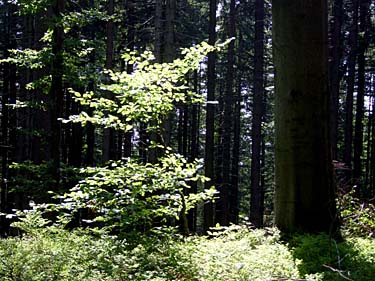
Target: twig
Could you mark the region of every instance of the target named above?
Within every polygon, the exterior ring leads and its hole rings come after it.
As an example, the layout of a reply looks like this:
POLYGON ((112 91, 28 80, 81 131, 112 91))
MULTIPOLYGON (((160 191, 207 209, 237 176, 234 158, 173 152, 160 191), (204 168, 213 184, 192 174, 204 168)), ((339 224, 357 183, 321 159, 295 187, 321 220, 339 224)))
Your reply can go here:
POLYGON ((354 281, 354 280, 346 276, 342 273, 342 270, 339 270, 332 267, 328 265, 325 265, 324 263, 323 267, 324 267, 331 270, 332 271, 338 273, 340 276, 341 277, 345 279, 350 281, 354 281))

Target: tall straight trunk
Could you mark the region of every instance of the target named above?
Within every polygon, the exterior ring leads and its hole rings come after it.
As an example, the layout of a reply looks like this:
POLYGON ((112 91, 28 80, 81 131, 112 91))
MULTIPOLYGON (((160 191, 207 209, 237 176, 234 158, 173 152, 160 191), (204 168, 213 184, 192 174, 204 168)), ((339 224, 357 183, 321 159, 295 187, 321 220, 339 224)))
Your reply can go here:
POLYGON ((167 62, 172 62, 175 57, 175 48, 176 50, 175 43, 175 26, 176 4, 176 0, 166 0, 165 19, 165 25, 166 33, 165 40, 164 61, 167 62))
MULTIPOLYGON (((207 72, 207 87, 206 124, 205 147, 205 176, 211 179, 204 184, 206 189, 213 185, 214 175, 214 149, 215 111, 214 103, 215 99, 215 91, 216 83, 215 72, 216 56, 214 52, 208 53, 207 72)), ((216 13, 217 7, 216 0, 210 0, 209 5, 209 37, 208 42, 210 45, 214 45, 216 40, 216 13)), ((205 204, 204 211, 204 230, 206 231, 214 225, 214 205, 210 202, 205 204)))
POLYGON ((163 39, 162 32, 163 25, 162 23, 163 9, 163 5, 162 0, 155 0, 155 28, 154 37, 155 35, 154 42, 154 54, 156 62, 161 63, 162 61, 162 37, 163 39))
MULTIPOLYGON (((69 149, 68 150, 68 164, 75 167, 80 167, 82 163, 83 138, 83 129, 81 123, 76 123, 78 124, 72 123, 74 124, 70 124, 70 128, 71 132, 70 137, 68 140, 69 149)), ((70 114, 75 115, 75 114, 79 114, 81 112, 80 107, 81 106, 70 97, 70 114)))
POLYGON ((250 192, 251 196, 250 203, 250 222, 256 227, 261 227, 263 224, 263 192, 261 184, 261 150, 262 134, 261 130, 263 110, 264 82, 264 22, 264 0, 256 0, 255 13, 255 39, 254 62, 254 94, 252 116, 252 133, 251 131, 252 141, 251 170, 250 183, 251 181, 250 192))
POLYGON ((62 109, 64 95, 63 88, 63 54, 64 32, 64 28, 61 21, 62 13, 64 12, 65 0, 56 0, 53 9, 53 14, 56 20, 53 28, 52 43, 52 53, 53 55, 51 67, 51 74, 52 78, 50 92, 51 106, 50 104, 51 124, 51 153, 53 164, 53 176, 56 183, 55 188, 58 188, 60 179, 60 143, 61 123, 58 118, 62 117, 62 109))
POLYGON ((329 52, 330 60, 329 66, 330 84, 330 93, 331 97, 330 108, 330 126, 331 134, 332 156, 333 159, 338 159, 337 151, 338 137, 338 116, 339 100, 340 78, 340 72, 339 74, 342 49, 341 43, 342 45, 341 33, 343 17, 343 0, 333 0, 333 16, 331 28, 330 33, 330 54, 329 52))
MULTIPOLYGON (((155 60, 158 64, 163 62, 163 34, 163 0, 155 0, 155 19, 154 23, 155 27, 154 38, 154 52, 155 60)), ((148 161, 151 163, 155 163, 160 155, 160 149, 156 148, 148 148, 148 161)), ((153 131, 150 133, 149 140, 157 144, 160 139, 158 132, 153 131)), ((156 120, 151 120, 151 126, 156 126, 156 120)))
MULTIPOLYGON (((132 1, 134 0, 127 0, 126 3, 127 25, 127 47, 130 51, 134 51, 135 45, 135 37, 136 29, 135 31, 136 18, 134 14, 135 14, 135 6, 136 4, 132 1)), ((124 143, 124 151, 123 156, 126 157, 130 157, 132 153, 132 137, 133 133, 134 132, 130 131, 125 133, 123 137, 124 143)), ((127 64, 126 68, 126 72, 129 74, 133 72, 133 64, 127 64)))
MULTIPOLYGON (((105 69, 113 69, 113 62, 114 40, 114 22, 112 18, 107 22, 106 29, 106 54, 105 69)), ((105 128, 103 132, 103 147, 102 162, 104 163, 111 159, 114 155, 114 136, 115 132, 109 128, 105 128)), ((108 15, 110 16, 114 14, 114 0, 109 0, 107 10, 108 15)), ((110 96, 109 92, 107 98, 111 98, 111 94, 110 96)))
POLYGON ((370 2, 367 0, 361 0, 359 10, 360 15, 359 20, 359 32, 363 35, 359 38, 358 55, 358 73, 357 88, 356 111, 355 121, 354 138, 354 146, 353 169, 353 177, 357 184, 357 191, 359 195, 360 184, 362 173, 362 163, 361 158, 363 150, 363 129, 364 107, 365 83, 365 66, 366 68, 365 54, 368 44, 368 26, 367 22, 369 10, 369 6, 370 2))
MULTIPOLYGON (((229 203, 230 193, 234 191, 231 188, 230 177, 232 136, 233 116, 233 100, 234 95, 233 91, 234 69, 234 53, 235 43, 233 39, 228 45, 227 58, 227 65, 226 86, 224 98, 224 125, 223 136, 223 182, 219 189, 220 194, 217 203, 217 212, 216 210, 217 221, 222 225, 229 225, 229 203)), ((231 0, 229 14, 228 37, 231 38, 235 36, 236 29, 235 24, 235 0, 231 0)))
POLYGON ((373 100, 374 102, 373 97, 369 97, 368 112, 366 131, 366 149, 365 168, 365 172, 364 187, 366 187, 366 194, 367 198, 371 198, 370 187, 370 181, 371 171, 370 167, 372 150, 372 129, 373 123, 372 125, 373 119, 372 114, 373 100))
POLYGON ((336 230, 335 190, 333 181, 332 160, 330 151, 329 116, 328 63, 327 28, 327 0, 314 1, 274 0, 272 5, 273 23, 273 36, 275 75, 275 179, 276 186, 275 195, 275 223, 283 231, 288 232, 298 230, 310 232, 325 232, 330 233, 336 230))
MULTIPOLYGON (((22 162, 26 160, 30 160, 31 144, 31 139, 30 134, 22 133, 17 136, 16 149, 16 162, 22 162)), ((22 47, 24 49, 33 47, 33 15, 26 15, 23 19, 23 28, 22 47)), ((23 101, 30 100, 30 91, 26 90, 26 85, 31 82, 32 70, 28 69, 20 70, 20 90, 19 99, 23 101)), ((27 129, 31 130, 31 119, 32 109, 27 107, 27 108, 18 109, 17 111, 18 126, 23 129, 27 129)))
POLYGON ((238 223, 239 215, 239 171, 240 151, 241 117, 241 75, 238 75, 238 82, 234 108, 234 114, 233 121, 234 119, 233 130, 233 139, 232 152, 231 175, 231 191, 229 201, 229 221, 233 223, 238 223))
MULTIPOLYGON (((371 135, 373 136, 371 140, 371 151, 370 160, 369 185, 370 193, 374 198, 375 194, 375 142, 374 138, 375 134, 375 101, 373 97, 373 101, 371 109, 371 135)), ((373 89, 375 89, 375 74, 373 74, 372 77, 373 84, 373 89)))
POLYGON ((345 122, 344 151, 344 155, 343 159, 345 164, 350 168, 352 167, 352 155, 353 133, 353 98, 355 79, 355 70, 357 55, 357 49, 358 27, 358 14, 359 0, 352 0, 352 11, 353 15, 352 18, 350 34, 349 43, 350 52, 348 60, 347 90, 346 92, 345 115, 345 122))
MULTIPOLYGON (((190 144, 189 151, 190 149, 189 158, 189 162, 191 162, 198 158, 199 150, 199 113, 200 109, 198 104, 193 104, 191 109, 190 128, 190 144)), ((197 222, 197 208, 195 207, 189 212, 188 217, 188 225, 191 232, 196 232, 197 222)), ((198 71, 194 71, 194 77, 193 81, 194 85, 194 93, 199 94, 199 90, 198 83, 199 83, 198 76, 198 71)), ((191 193, 197 193, 198 190, 196 181, 190 184, 191 188, 191 193)))
MULTIPOLYGON (((92 123, 88 123, 86 126, 85 130, 86 136, 86 152, 84 158, 84 164, 87 166, 93 166, 96 164, 95 161, 95 127, 92 123)), ((92 24, 87 27, 87 31, 90 38, 94 41, 96 40, 95 30, 95 26, 92 24)), ((96 59, 96 52, 94 48, 94 51, 90 53, 89 61, 92 66, 95 65, 96 59)), ((95 82, 92 80, 90 80, 87 86, 87 90, 95 92, 95 82)), ((88 114, 91 115, 93 110, 90 107, 86 109, 88 114)), ((91 0, 90 0, 88 5, 93 5, 95 1, 91 0)))
MULTIPOLYGON (((8 104, 15 104, 17 91, 16 68, 14 64, 4 63, 2 65, 2 78, 1 121, 1 144, 0 148, 1 164, 0 206, 1 213, 10 213, 15 206, 14 197, 13 193, 9 191, 8 187, 9 173, 9 169, 8 165, 14 160, 16 140, 15 135, 15 130, 17 126, 15 112, 8 104)), ((2 31, 4 35, 2 42, 2 52, 4 57, 9 57, 9 49, 16 49, 17 45, 16 46, 15 33, 18 31, 15 29, 17 22, 14 16, 15 12, 15 5, 7 3, 5 3, 3 9, 6 11, 3 20, 3 25, 4 29, 2 31)), ((9 232, 10 222, 3 214, 0 219, 0 235, 5 235, 9 232)))

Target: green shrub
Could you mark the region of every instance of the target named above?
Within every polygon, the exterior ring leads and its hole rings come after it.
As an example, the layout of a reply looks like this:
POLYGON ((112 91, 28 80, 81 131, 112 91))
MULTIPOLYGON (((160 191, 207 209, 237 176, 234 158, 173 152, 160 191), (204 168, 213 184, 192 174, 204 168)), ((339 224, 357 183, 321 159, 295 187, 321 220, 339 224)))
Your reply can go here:
POLYGON ((295 258, 301 261, 298 266, 299 271, 302 275, 307 274, 323 273, 324 279, 328 281, 341 280, 369 281, 374 280, 375 274, 375 240, 371 239, 357 238, 350 238, 339 243, 332 239, 327 235, 323 234, 317 235, 309 235, 308 234, 295 236, 292 240, 291 244, 293 248, 293 254, 295 258))
MULTIPOLYGON (((191 266, 196 271, 195 280, 250 280, 254 281, 269 280, 292 280, 302 277, 298 271, 299 260, 294 259, 294 258, 286 245, 279 241, 280 237, 279 233, 276 229, 252 230, 245 226, 232 226, 228 228, 221 228, 211 233, 210 237, 193 237, 188 239, 184 244, 180 244, 181 249, 180 254, 192 262, 191 266)), ((308 277, 308 280, 321 280, 318 274, 308 277)))
POLYGON ((344 236, 349 237, 354 237, 358 236, 365 237, 373 237, 375 232, 375 208, 374 204, 364 201, 356 197, 354 189, 353 191, 339 195, 338 204, 339 209, 342 223, 342 232, 344 236))

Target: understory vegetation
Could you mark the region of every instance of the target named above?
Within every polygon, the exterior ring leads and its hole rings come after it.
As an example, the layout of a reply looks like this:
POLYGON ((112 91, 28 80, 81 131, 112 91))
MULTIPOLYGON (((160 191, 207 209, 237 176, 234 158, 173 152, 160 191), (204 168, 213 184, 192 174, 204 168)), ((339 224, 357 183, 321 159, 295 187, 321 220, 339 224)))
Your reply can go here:
MULTIPOLYGON (((13 225, 21 235, 6 239, 0 240, 0 279, 5 281, 16 280, 144 280, 298 280, 350 280, 367 281, 374 280, 375 268, 375 241, 371 236, 367 227, 356 233, 356 237, 348 236, 339 241, 332 238, 325 234, 297 234, 287 239, 282 238, 277 228, 254 229, 247 223, 225 227, 215 227, 205 236, 182 236, 173 228, 156 227, 145 233, 139 232, 123 238, 118 235, 110 235, 104 228, 80 228, 70 231, 44 218, 39 211, 31 211, 13 225)), ((344 222, 344 230, 353 227, 358 210, 354 211, 356 205, 353 204, 350 223, 344 222)), ((362 210, 361 216, 366 212, 362 210)), ((358 224, 355 229, 359 230, 358 224)))

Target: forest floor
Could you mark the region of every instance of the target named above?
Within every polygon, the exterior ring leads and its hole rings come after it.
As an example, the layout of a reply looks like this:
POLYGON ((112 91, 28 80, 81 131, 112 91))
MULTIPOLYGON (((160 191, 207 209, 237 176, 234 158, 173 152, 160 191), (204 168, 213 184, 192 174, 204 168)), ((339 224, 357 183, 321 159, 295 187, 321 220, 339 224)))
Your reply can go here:
POLYGON ((344 280, 365 281, 375 280, 375 240, 371 238, 348 238, 338 242, 323 234, 317 235, 296 235, 287 241, 282 240, 279 231, 273 228, 254 230, 247 226, 233 226, 213 230, 209 236, 195 236, 185 237, 175 234, 168 234, 153 236, 135 236, 125 239, 85 230, 68 231, 52 227, 37 228, 32 226, 23 236, 4 239, 0 240, 0 280, 42 281, 53 280, 171 280, 240 280, 263 281, 280 280, 344 280))

